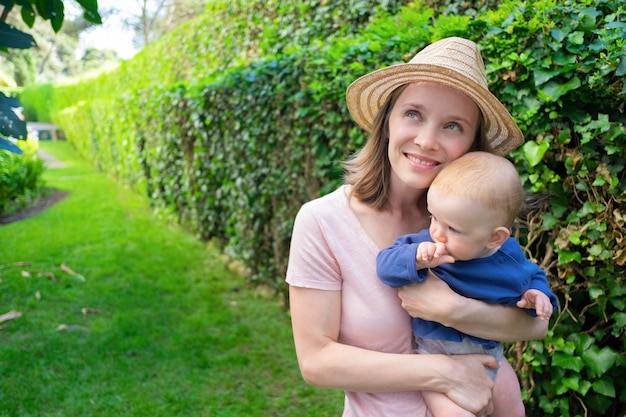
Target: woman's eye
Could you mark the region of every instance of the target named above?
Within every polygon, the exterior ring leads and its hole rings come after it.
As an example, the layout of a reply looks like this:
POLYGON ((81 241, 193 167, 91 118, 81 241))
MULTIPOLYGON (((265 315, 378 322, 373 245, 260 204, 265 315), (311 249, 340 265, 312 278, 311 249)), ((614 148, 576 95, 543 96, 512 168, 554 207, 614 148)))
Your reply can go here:
POLYGON ((407 117, 410 118, 414 119, 418 119, 420 118, 420 114, 418 112, 414 111, 408 111, 406 114, 407 117))
POLYGON ((446 130, 447 129, 458 131, 462 131, 461 126, 456 123, 450 123, 445 126, 446 130))

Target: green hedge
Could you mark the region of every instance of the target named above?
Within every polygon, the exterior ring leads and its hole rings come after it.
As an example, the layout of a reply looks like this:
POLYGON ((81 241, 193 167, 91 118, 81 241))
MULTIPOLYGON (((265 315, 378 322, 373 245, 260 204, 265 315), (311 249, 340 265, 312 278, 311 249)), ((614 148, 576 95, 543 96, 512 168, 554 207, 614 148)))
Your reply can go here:
POLYGON ((252 280, 285 291, 283 280, 293 219, 301 203, 334 189, 342 180, 339 162, 364 144, 365 134, 351 121, 344 102, 345 88, 357 77, 375 68, 409 60, 420 48, 442 37, 458 35, 476 40, 482 48, 492 89, 511 111, 525 134, 526 145, 511 154, 529 191, 553 195, 544 207, 529 214, 527 227, 518 234, 527 251, 546 271, 561 304, 545 340, 511 344, 508 351, 520 378, 530 416, 621 416, 626 399, 624 247, 624 221, 626 141, 624 109, 626 62, 626 11, 622 3, 597 0, 515 2, 487 2, 481 10, 470 9, 464 2, 432 2, 431 8, 413 3, 399 9, 400 2, 347 1, 327 2, 302 2, 236 2, 220 4, 111 72, 77 83, 53 88, 50 113, 79 151, 104 170, 149 196, 155 209, 186 226, 203 239, 216 241, 245 266, 252 280))

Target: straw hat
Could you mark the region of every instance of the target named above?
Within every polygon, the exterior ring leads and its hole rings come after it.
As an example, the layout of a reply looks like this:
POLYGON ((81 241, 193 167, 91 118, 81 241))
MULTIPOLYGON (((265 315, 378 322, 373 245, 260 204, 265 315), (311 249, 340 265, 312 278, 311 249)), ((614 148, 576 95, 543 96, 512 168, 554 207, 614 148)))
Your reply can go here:
POLYGON ((371 131, 377 112, 391 93, 398 87, 407 83, 430 82, 453 88, 469 96, 479 107, 483 115, 485 136, 494 153, 504 156, 523 142, 523 135, 506 108, 488 89, 484 64, 476 42, 456 37, 449 37, 436 42, 424 48, 408 63, 389 66, 360 77, 349 86, 346 93, 348 109, 357 124, 367 131, 371 131))

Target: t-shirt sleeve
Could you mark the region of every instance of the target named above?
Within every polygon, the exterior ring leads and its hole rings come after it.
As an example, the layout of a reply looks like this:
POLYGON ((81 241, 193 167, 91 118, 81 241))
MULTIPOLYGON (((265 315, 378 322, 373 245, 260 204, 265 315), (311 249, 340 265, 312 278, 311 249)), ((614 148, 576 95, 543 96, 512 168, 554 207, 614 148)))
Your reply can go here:
POLYGON ((323 227, 310 204, 304 204, 296 216, 292 233, 289 259, 286 277, 287 283, 293 286, 326 290, 341 290, 342 282, 339 266, 333 254, 323 227))

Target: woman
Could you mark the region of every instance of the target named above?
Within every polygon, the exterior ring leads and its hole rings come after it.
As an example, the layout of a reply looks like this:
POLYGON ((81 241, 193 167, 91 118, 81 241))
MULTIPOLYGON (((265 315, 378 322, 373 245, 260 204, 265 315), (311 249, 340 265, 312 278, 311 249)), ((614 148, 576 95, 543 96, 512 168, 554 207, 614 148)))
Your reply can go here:
MULTIPOLYGON (((445 356, 412 354, 411 316, 438 322, 475 336, 504 342, 544 337, 548 323, 533 319, 519 309, 489 305, 459 296, 432 274, 418 288, 410 285, 395 290, 382 284, 375 274, 375 258, 380 249, 389 246, 399 236, 427 228, 429 221, 425 198, 428 187, 444 165, 471 150, 484 150, 504 155, 521 144, 524 138, 507 110, 488 90, 483 62, 476 44, 462 38, 448 38, 428 46, 407 63, 375 71, 356 80, 347 90, 348 108, 355 121, 372 134, 364 148, 346 164, 346 184, 330 194, 305 204, 299 212, 294 226, 287 277, 290 288, 290 303, 295 345, 302 376, 309 383, 321 387, 341 389, 347 392, 343 416, 428 416, 420 390, 441 391, 463 408, 477 414, 493 411, 490 402, 493 384, 483 366, 497 367, 493 357, 478 355, 445 356)), ((514 372, 509 364, 504 362, 498 372, 514 372)), ((519 387, 513 387, 509 395, 519 395, 519 387)))

